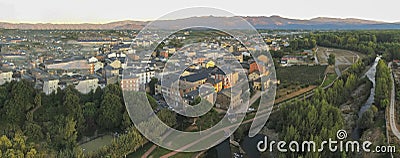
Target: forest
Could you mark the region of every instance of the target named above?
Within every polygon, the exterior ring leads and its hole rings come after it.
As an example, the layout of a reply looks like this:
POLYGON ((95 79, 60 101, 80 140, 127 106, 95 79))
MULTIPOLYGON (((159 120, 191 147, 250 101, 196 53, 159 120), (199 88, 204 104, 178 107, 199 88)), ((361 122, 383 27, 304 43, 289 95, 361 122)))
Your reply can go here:
MULTIPOLYGON (((34 89, 33 83, 23 80, 18 82, 14 81, 6 84, 0 87, 0 125, 0 157, 80 157, 84 154, 82 150, 78 145, 83 138, 89 138, 104 134, 119 133, 111 144, 94 153, 90 153, 84 156, 93 157, 97 157, 100 155, 109 155, 113 157, 120 157, 131 152, 138 147, 147 142, 133 126, 125 107, 121 87, 117 84, 112 84, 108 85, 103 89, 99 88, 94 92, 87 94, 80 94, 74 87, 70 86, 63 90, 58 89, 57 93, 46 95, 40 91, 34 89)), ((175 114, 165 108, 156 114, 164 121, 171 125, 175 124, 175 114)), ((149 102, 153 107, 158 106, 154 98, 148 95, 149 102)))

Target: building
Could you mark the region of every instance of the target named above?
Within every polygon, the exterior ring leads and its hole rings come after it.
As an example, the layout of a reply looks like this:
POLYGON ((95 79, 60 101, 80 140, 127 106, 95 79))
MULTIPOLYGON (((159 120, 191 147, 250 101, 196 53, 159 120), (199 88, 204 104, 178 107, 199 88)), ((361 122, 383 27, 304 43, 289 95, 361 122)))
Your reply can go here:
POLYGON ((250 74, 256 71, 260 71, 259 70, 258 64, 254 61, 250 63, 249 66, 249 72, 250 74))
POLYGON ((241 63, 243 63, 243 54, 240 52, 233 52, 232 54, 234 55, 237 60, 241 63))
POLYGON ((234 109, 238 107, 239 107, 242 102, 241 95, 241 91, 237 90, 233 90, 229 88, 230 89, 225 89, 223 90, 219 93, 218 94, 216 101, 216 107, 219 108, 223 109, 227 109, 231 108, 234 109))
POLYGON ((103 70, 104 70, 103 75, 107 76, 106 77, 106 78, 112 76, 119 76, 119 69, 113 67, 109 65, 108 65, 106 66, 105 66, 103 70))
POLYGON ((94 63, 98 62, 98 59, 96 57, 92 57, 88 59, 89 64, 90 63, 94 63))
POLYGON ((251 81, 258 79, 260 76, 260 72, 259 71, 256 71, 252 72, 252 73, 248 75, 248 79, 251 81))
POLYGON ((160 54, 161 57, 168 58, 169 56, 168 52, 166 51, 161 51, 160 54))
POLYGON ((281 60, 281 64, 299 64, 303 62, 304 62, 303 57, 301 56, 296 56, 286 55, 282 57, 281 60))
POLYGON ((237 83, 239 76, 238 77, 238 72, 232 71, 229 68, 224 71, 218 68, 219 69, 214 69, 211 73, 214 77, 216 79, 221 80, 223 84, 223 88, 226 89, 231 87, 237 83))
POLYGON ((139 78, 135 76, 127 76, 129 77, 124 77, 121 81, 121 85, 122 91, 139 91, 140 89, 139 78))
POLYGON ((189 82, 185 82, 181 80, 180 79, 179 90, 181 95, 183 95, 195 90, 197 90, 197 87, 198 85, 194 83, 189 82))
POLYGON ((79 81, 77 85, 75 87, 80 93, 85 94, 89 93, 91 91, 95 91, 97 89, 99 80, 96 78, 90 78, 88 79, 84 79, 79 81))
POLYGON ((174 102, 174 104, 169 106, 177 107, 179 102, 180 104, 182 100, 181 98, 182 98, 180 94, 179 89, 174 88, 170 88, 177 84, 179 84, 179 82, 175 80, 170 79, 168 78, 173 78, 170 76, 174 76, 178 74, 169 74, 163 76, 164 79, 162 85, 160 79, 158 82, 155 86, 155 93, 156 95, 160 95, 160 94, 164 96, 164 98, 169 99, 169 100, 174 102))
POLYGON ((215 62, 211 61, 209 61, 208 63, 207 61, 206 68, 211 68, 215 67, 215 62))
POLYGON ((7 72, 0 72, 0 85, 2 85, 8 82, 11 82, 12 80, 13 72, 11 71, 7 72))
POLYGON ((215 95, 213 94, 215 94, 212 89, 213 88, 209 89, 206 88, 205 90, 194 90, 188 93, 183 96, 187 104, 192 104, 195 100, 197 97, 201 97, 201 98, 206 100, 207 101, 212 104, 214 103, 215 95), (200 91, 202 92, 199 92, 200 91))
POLYGON ((208 79, 207 77, 206 83, 208 83, 212 85, 214 87, 215 91, 215 92, 219 92, 223 89, 223 85, 222 80, 214 79, 216 78, 209 77, 208 79))
POLYGON ((194 74, 182 77, 181 78, 182 81, 187 82, 188 82, 195 85, 195 86, 199 86, 205 83, 208 77, 209 77, 209 73, 208 73, 205 71, 200 71, 196 73, 194 73, 194 74))
POLYGON ((51 62, 45 65, 45 68, 48 69, 68 70, 89 70, 91 66, 90 65, 87 60, 59 60, 61 61, 57 61, 51 62))
POLYGON ((43 82, 43 92, 47 95, 48 95, 54 92, 57 93, 57 90, 59 86, 59 80, 57 79, 44 79, 43 82))
POLYGON ((112 61, 109 65, 115 69, 117 69, 121 68, 122 64, 121 66, 121 61, 119 60, 116 60, 112 61))

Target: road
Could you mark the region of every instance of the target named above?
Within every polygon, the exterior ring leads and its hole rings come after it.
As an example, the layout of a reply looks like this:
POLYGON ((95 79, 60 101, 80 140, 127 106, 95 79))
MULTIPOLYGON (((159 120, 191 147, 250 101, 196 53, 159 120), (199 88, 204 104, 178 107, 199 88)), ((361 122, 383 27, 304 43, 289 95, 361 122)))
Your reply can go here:
POLYGON ((319 63, 317 55, 318 49, 318 47, 317 47, 314 54, 315 63, 318 65, 319 63))
MULTIPOLYGON (((389 113, 390 117, 390 124, 392 133, 400 140, 400 133, 396 125, 395 108, 395 81, 393 76, 392 69, 390 69, 391 71, 391 75, 392 85, 391 94, 390 109, 389 113)), ((389 68, 391 68, 391 64, 393 63, 389 63, 389 68)))
MULTIPOLYGON (((184 150, 191 147, 192 146, 206 139, 211 136, 220 132, 225 132, 223 131, 229 130, 234 127, 238 125, 234 124, 233 125, 225 127, 213 132, 214 133, 203 137, 202 138, 195 141, 182 147, 180 150, 184 150)), ((261 96, 261 92, 259 91, 257 91, 250 100, 249 103, 250 103, 249 106, 256 102, 259 97, 261 96)), ((174 151, 162 156, 161 158, 165 158, 170 157, 178 153, 177 151, 174 151)), ((254 118, 248 120, 242 121, 241 124, 245 124, 253 122, 254 118)))
POLYGON ((261 92, 259 91, 257 91, 250 100, 249 102, 249 106, 250 106, 257 101, 257 99, 261 96, 261 92))

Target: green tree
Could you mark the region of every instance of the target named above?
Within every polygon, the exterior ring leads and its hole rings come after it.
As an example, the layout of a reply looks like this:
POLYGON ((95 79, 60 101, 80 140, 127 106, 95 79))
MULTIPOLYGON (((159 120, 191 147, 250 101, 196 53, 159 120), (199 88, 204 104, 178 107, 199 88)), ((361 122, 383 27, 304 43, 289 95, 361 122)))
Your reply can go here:
POLYGON ((158 118, 162 121, 167 125, 171 127, 173 127, 176 123, 176 113, 171 111, 167 109, 164 109, 160 110, 157 114, 158 118))
POLYGON ((364 130, 368 129, 372 127, 374 123, 374 114, 372 110, 370 109, 369 109, 363 113, 359 123, 360 128, 364 130))
POLYGON ((152 80, 149 82, 150 94, 153 95, 155 94, 155 86, 158 82, 158 79, 154 77, 150 79, 152 80))
POLYGON ((66 88, 63 105, 64 108, 66 108, 67 116, 69 116, 73 118, 76 122, 76 127, 78 131, 78 133, 82 133, 85 129, 85 120, 83 114, 82 106, 80 103, 79 93, 72 87, 71 86, 66 88))
POLYGON ((331 65, 335 65, 335 55, 333 54, 329 54, 328 60, 328 64, 331 65))
POLYGON ((105 129, 113 129, 118 127, 121 125, 122 117, 122 111, 123 106, 120 100, 120 97, 114 94, 110 93, 105 93, 105 95, 101 104, 99 111, 99 115, 97 120, 97 124, 105 129))

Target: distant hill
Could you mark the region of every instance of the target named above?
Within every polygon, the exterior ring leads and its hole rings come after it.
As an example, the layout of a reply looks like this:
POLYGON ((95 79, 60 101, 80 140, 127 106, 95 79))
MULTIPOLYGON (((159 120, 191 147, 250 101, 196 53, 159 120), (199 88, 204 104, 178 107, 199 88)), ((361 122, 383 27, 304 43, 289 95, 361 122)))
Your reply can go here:
MULTIPOLYGON (((252 17, 246 16, 245 19, 257 29, 301 29, 322 30, 365 29, 400 29, 400 23, 388 23, 379 21, 375 21, 351 18, 344 18, 346 19, 336 18, 320 17, 307 20, 291 19, 278 16, 262 16, 252 17)), ((138 21, 126 20, 124 21, 120 21, 102 24, 92 24, 88 23, 76 24, 62 24, 40 23, 35 24, 23 23, 12 23, 0 22, 0 28, 9 29, 23 29, 46 30, 137 30, 142 28, 148 24, 148 21, 138 21)), ((241 24, 237 18, 229 17, 222 17, 206 16, 204 17, 194 17, 182 19, 157 21, 157 26, 163 28, 167 27, 171 28, 178 27, 184 24, 191 24, 203 26, 209 23, 213 23, 221 27, 236 28, 242 28, 246 26, 240 26, 241 24)))

